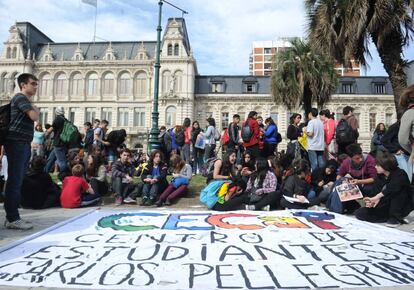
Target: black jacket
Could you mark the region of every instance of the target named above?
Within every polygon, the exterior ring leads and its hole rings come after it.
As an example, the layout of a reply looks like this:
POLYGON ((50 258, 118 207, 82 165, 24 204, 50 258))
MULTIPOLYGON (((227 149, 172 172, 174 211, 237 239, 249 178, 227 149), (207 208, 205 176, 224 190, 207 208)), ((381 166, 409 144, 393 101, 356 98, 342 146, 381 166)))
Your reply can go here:
MULTIPOLYGON (((161 188, 164 188, 168 186, 168 182, 166 178, 167 177, 168 169, 167 164, 161 162, 159 165, 160 171, 160 176, 157 177, 158 181, 159 180, 161 188)), ((153 165, 152 163, 148 163, 148 164, 144 169, 141 175, 141 179, 144 181, 147 177, 147 176, 152 175, 153 165)))
POLYGON ((397 151, 402 150, 402 148, 399 143, 398 138, 398 134, 400 126, 400 122, 396 122, 390 126, 381 139, 382 144, 389 153, 395 154, 397 151))

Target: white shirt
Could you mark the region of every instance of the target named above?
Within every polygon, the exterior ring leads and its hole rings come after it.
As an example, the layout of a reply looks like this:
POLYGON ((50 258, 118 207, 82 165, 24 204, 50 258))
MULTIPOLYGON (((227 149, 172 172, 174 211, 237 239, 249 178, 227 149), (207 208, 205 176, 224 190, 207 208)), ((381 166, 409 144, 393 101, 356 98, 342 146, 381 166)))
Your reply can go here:
POLYGON ((308 133, 313 133, 313 136, 311 137, 308 136, 307 143, 308 141, 308 150, 310 150, 323 151, 325 147, 324 140, 324 127, 322 121, 317 118, 310 120, 308 123, 307 129, 306 129, 308 133))

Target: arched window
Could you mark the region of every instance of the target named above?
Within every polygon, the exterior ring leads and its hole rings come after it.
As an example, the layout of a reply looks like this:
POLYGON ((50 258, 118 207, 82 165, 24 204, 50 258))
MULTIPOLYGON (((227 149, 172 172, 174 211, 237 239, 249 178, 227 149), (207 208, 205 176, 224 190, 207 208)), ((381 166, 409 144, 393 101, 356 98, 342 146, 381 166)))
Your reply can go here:
POLYGON ((87 81, 87 95, 90 96, 96 96, 98 91, 97 89, 98 83, 98 76, 96 73, 92 73, 88 76, 87 81))
POLYGON ((113 73, 109 72, 105 74, 103 80, 103 94, 106 95, 113 95, 114 93, 114 86, 115 78, 113 73))
POLYGON ((171 106, 166 109, 166 114, 165 123, 167 127, 171 127, 176 125, 176 107, 172 106, 171 106))
POLYGON ((174 54, 175 56, 179 56, 179 44, 175 44, 174 49, 174 54))
POLYGON ((131 78, 129 73, 125 72, 126 73, 122 73, 119 80, 119 95, 122 96, 126 96, 131 95, 131 78))
POLYGON ((173 47, 172 44, 169 44, 167 48, 167 54, 168 56, 172 56, 173 51, 173 47))
POLYGON ((50 95, 51 89, 51 81, 52 81, 51 77, 49 73, 45 73, 41 78, 39 84, 40 82, 39 91, 39 96, 44 97, 46 97, 50 95))
POLYGON ((169 91, 170 81, 171 74, 170 71, 164 71, 162 75, 162 91, 163 93, 167 93, 169 91))
POLYGON ((180 71, 176 71, 174 75, 175 77, 174 91, 177 92, 182 92, 182 83, 183 79, 182 77, 183 73, 180 71))
POLYGON ((63 96, 66 94, 67 90, 67 78, 65 73, 60 73, 56 78, 55 90, 56 96, 63 96))
POLYGON ((12 58, 17 58, 17 48, 15 47, 14 46, 12 54, 12 58))
POLYGON ((0 93, 6 93, 7 91, 7 87, 8 81, 6 77, 7 73, 5 72, 1 74, 0 79, 0 93))
POLYGON ((10 59, 11 57, 11 48, 9 47, 8 46, 6 54, 6 58, 10 59))
POLYGON ((136 79, 136 95, 139 96, 145 96, 147 93, 147 76, 145 72, 141 72, 137 74, 136 79))
POLYGON ((82 95, 83 86, 82 85, 82 75, 79 73, 75 73, 72 78, 71 85, 71 95, 78 96, 82 95))

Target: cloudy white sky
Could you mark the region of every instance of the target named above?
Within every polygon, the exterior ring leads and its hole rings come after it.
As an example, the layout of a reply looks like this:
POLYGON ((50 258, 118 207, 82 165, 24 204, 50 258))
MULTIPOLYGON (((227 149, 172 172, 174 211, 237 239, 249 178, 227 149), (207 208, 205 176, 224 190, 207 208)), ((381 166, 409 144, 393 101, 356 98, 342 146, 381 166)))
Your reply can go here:
MULTIPOLYGON (((198 65, 199 74, 248 74, 248 61, 253 41, 274 40, 279 37, 294 36, 304 36, 306 22, 303 4, 303 0, 200 0, 168 0, 190 13, 185 16, 191 45, 198 65)), ((62 1, 50 0, 0 0, 0 42, 7 40, 8 28, 16 21, 29 21, 56 42, 67 42, 90 41, 93 37, 95 8, 78 0, 66 0, 62 1)), ((158 10, 157 0, 98 0, 97 36, 103 39, 114 41, 127 41, 156 40, 156 30, 158 10)), ((382 65, 374 49, 372 49, 373 58, 370 62, 370 68, 363 74, 370 75, 385 75, 382 65)), ((168 5, 164 4, 163 11, 163 29, 168 17, 180 17, 182 13, 168 5)), ((405 57, 410 60, 414 59, 414 44, 405 49, 405 57)))

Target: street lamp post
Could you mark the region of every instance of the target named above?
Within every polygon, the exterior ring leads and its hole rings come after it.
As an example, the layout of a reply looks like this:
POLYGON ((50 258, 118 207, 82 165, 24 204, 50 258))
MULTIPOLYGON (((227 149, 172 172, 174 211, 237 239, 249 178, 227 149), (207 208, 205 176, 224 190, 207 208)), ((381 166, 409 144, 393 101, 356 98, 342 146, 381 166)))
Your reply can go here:
POLYGON ((160 144, 158 139, 159 133, 159 128, 158 124, 159 116, 158 108, 159 86, 159 82, 160 60, 161 34, 162 29, 161 25, 162 7, 164 2, 175 8, 179 10, 184 14, 188 14, 188 12, 172 4, 165 0, 159 0, 158 4, 159 8, 158 16, 157 37, 156 57, 154 67, 154 97, 153 101, 152 122, 152 126, 150 132, 149 141, 150 149, 152 150, 160 148, 160 144))
POLYGON ((160 59, 161 33, 162 29, 161 24, 162 6, 164 1, 160 0, 158 3, 159 9, 158 19, 157 34, 157 39, 156 58, 154 68, 155 68, 154 73, 154 97, 153 101, 152 122, 152 129, 151 127, 149 142, 151 150, 158 149, 160 148, 159 139, 158 141, 159 131, 158 121, 159 117, 158 107, 159 85, 159 81, 160 59))

